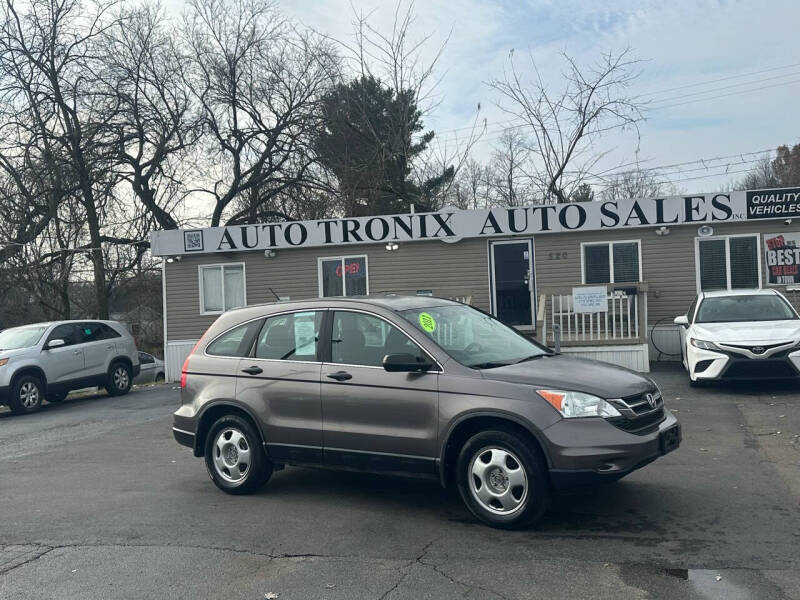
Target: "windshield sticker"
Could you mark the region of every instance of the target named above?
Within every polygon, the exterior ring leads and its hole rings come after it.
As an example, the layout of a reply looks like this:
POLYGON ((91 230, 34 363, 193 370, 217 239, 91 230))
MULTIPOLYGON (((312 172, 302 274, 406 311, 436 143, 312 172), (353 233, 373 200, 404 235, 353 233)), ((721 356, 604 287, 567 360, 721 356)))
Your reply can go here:
POLYGON ((420 325, 425 332, 429 333, 433 333, 436 328, 436 320, 428 313, 424 312, 419 314, 419 321, 420 325))

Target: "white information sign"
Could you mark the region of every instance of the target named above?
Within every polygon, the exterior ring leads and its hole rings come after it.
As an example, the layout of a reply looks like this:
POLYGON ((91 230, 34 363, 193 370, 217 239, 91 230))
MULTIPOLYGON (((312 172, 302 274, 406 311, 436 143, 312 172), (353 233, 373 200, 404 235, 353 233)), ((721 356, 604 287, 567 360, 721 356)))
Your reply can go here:
POLYGON ((573 308, 575 313, 595 313, 608 311, 608 291, 607 286, 593 286, 591 287, 575 287, 572 291, 573 308))

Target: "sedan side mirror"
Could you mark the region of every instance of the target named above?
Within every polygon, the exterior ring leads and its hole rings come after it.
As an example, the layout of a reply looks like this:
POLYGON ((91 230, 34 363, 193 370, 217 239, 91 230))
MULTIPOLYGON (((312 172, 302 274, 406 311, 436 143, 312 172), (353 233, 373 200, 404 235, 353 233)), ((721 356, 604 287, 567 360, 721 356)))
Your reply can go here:
POLYGON ((63 339, 51 339, 47 344, 47 348, 50 349, 64 346, 65 344, 65 340, 63 339))
POLYGON ((435 366, 427 360, 422 360, 408 353, 387 354, 382 361, 385 371, 390 372, 426 372, 435 366))
POLYGON ((684 327, 688 327, 689 323, 687 315, 682 315, 677 317, 673 320, 674 324, 679 325, 684 327))

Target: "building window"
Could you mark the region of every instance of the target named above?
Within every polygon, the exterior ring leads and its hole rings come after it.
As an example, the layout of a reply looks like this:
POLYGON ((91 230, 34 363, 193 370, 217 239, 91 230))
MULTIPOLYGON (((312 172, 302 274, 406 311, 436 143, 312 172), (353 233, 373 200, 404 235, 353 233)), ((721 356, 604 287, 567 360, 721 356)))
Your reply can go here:
POLYGON ((697 239, 696 254, 697 285, 699 291, 734 289, 759 288, 761 280, 759 256, 759 240, 757 235, 748 235, 744 236, 729 236, 697 239))
POLYGON ((202 314, 217 314, 228 310, 246 305, 245 272, 243 263, 235 263, 233 264, 201 265, 199 269, 200 301, 200 310, 202 314))
POLYGON ((319 259, 319 297, 365 295, 369 294, 367 256, 328 257, 319 259))
POLYGON ((583 284, 594 284, 630 282, 641 282, 640 242, 636 241, 624 241, 605 243, 586 243, 582 245, 583 284))

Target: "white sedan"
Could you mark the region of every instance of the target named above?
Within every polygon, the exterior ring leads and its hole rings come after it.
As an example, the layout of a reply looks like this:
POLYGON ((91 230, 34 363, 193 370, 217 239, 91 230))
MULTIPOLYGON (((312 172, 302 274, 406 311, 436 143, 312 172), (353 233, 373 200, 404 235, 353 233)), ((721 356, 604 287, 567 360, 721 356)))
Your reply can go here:
POLYGON ((706 381, 796 378, 800 376, 800 316, 783 295, 773 289, 701 292, 692 304, 687 314, 675 318, 674 323, 680 326, 682 363, 689 373, 691 385, 706 381))

